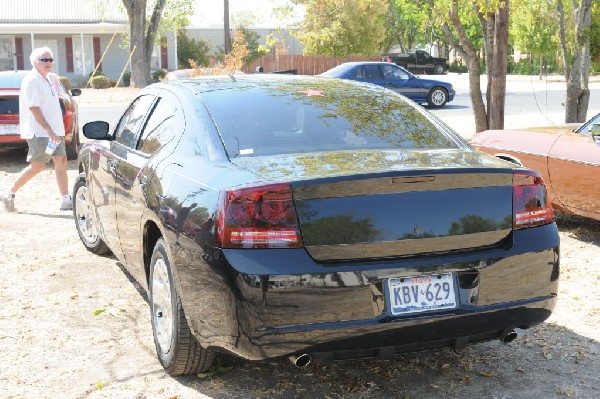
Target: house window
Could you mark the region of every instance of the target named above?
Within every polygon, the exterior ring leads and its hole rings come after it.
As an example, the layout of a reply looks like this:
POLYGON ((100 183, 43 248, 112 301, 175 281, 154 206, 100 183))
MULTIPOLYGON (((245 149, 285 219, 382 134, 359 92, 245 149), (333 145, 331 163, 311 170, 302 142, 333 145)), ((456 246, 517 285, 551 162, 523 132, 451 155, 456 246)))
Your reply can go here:
POLYGON ((93 43, 92 36, 83 36, 83 44, 81 36, 73 36, 73 52, 74 72, 85 76, 94 71, 94 62, 93 43))
POLYGON ((11 36, 0 36, 0 70, 15 70, 15 57, 14 38, 11 36))

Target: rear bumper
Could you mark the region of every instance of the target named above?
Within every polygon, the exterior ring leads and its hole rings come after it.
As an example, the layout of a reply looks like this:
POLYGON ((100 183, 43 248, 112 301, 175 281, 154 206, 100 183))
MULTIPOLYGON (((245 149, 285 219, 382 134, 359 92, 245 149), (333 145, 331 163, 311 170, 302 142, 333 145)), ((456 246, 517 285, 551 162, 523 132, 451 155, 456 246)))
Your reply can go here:
MULTIPOLYGON (((514 232, 511 249, 485 251, 474 254, 387 261, 351 263, 335 266, 314 263, 305 250, 225 250, 209 263, 178 247, 175 258, 176 270, 182 301, 190 326, 203 345, 228 351, 245 358, 256 360, 305 353, 340 351, 386 347, 386 353, 430 349, 448 346, 462 346, 467 343, 497 338, 507 329, 528 327, 542 322, 549 317, 554 307, 558 290, 559 260, 559 241, 556 224, 514 232), (470 275, 471 279, 456 279, 458 305, 456 309, 392 317, 386 304, 385 280, 392 277, 406 277, 449 272, 456 276, 470 275)), ((212 259, 204 254, 203 259, 212 259)))

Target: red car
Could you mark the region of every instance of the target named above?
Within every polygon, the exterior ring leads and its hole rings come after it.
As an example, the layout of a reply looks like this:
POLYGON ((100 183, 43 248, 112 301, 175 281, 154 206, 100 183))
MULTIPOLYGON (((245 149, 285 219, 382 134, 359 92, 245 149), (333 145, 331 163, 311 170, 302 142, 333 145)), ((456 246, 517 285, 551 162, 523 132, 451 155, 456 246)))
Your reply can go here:
POLYGON ((575 124, 523 130, 488 130, 475 135, 470 141, 477 149, 540 172, 546 182, 554 209, 594 219, 600 220, 600 113, 581 125, 575 124))
MULTIPOLYGON (((20 138, 19 125, 19 95, 21 83, 24 77, 30 71, 0 71, 0 147, 7 148, 27 148, 26 140, 20 138)), ((67 156, 68 159, 76 159, 80 143, 78 119, 77 114, 77 105, 72 98, 81 94, 81 89, 76 89, 66 90, 60 81, 59 76, 52 73, 47 76, 59 95, 65 128, 66 135, 65 136, 67 156)))

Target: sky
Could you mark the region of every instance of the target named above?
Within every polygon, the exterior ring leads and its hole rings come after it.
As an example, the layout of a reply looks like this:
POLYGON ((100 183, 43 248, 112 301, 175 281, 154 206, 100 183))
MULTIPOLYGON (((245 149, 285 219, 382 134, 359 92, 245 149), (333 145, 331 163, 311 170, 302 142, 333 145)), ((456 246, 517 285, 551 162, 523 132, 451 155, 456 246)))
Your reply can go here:
MULTIPOLYGON (((229 0, 230 25, 233 29, 239 22, 246 27, 281 27, 293 24, 293 19, 286 21, 282 21, 272 16, 272 8, 292 4, 287 0, 229 0)), ((192 26, 196 27, 203 26, 223 26, 223 0, 196 0, 196 13, 190 20, 192 26)), ((295 15, 301 16, 303 8, 300 6, 295 6, 295 15)))

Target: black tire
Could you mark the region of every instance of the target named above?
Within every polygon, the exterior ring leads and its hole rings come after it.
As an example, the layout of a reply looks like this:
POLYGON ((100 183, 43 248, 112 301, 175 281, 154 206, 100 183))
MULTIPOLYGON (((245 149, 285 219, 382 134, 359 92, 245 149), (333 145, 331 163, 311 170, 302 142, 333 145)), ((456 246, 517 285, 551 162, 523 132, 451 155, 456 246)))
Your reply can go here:
POLYGON ((66 145, 66 152, 67 160, 74 160, 78 158, 78 150, 80 142, 78 132, 75 132, 72 139, 70 143, 66 145))
POLYGON ((85 174, 81 173, 76 178, 73 190, 73 212, 76 228, 80 238, 87 250, 98 255, 110 254, 110 250, 106 244, 100 237, 97 230, 94 212, 91 207, 87 193, 87 187, 85 174))
POLYGON ((448 93, 445 88, 441 87, 433 87, 428 94, 428 105, 433 108, 441 108, 447 103, 448 99, 448 93))
POLYGON ((433 73, 439 75, 444 74, 445 70, 445 69, 444 65, 440 64, 436 64, 434 67, 434 69, 433 73))
POLYGON ((212 350, 203 348, 192 333, 188 325, 174 279, 173 273, 164 240, 160 238, 155 245, 151 259, 149 282, 148 282, 152 327, 156 351, 160 362, 168 374, 175 376, 197 373, 209 370, 213 362, 215 354, 212 350))

